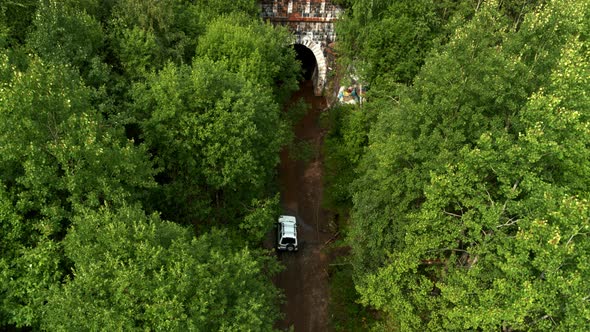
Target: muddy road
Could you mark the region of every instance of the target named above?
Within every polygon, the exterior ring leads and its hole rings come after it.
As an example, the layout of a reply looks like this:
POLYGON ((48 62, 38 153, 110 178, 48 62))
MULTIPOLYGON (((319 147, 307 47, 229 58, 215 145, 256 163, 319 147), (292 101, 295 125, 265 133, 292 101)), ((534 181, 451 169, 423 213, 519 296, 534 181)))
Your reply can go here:
POLYGON ((289 152, 286 148, 281 154, 280 177, 282 205, 285 213, 297 216, 299 224, 298 233, 300 244, 299 252, 291 253, 283 252, 279 253, 279 259, 286 269, 275 278, 276 285, 285 291, 286 301, 281 308, 285 316, 278 326, 282 330, 293 326, 296 332, 329 330, 328 304, 329 298, 328 271, 329 258, 322 250, 333 235, 329 229, 327 212, 321 208, 323 188, 322 175, 323 170, 321 153, 322 131, 319 125, 319 115, 326 106, 325 98, 313 96, 312 81, 304 81, 292 100, 303 98, 312 107, 303 119, 295 126, 294 131, 297 138, 309 142, 314 152, 310 161, 295 161, 289 157, 289 152))

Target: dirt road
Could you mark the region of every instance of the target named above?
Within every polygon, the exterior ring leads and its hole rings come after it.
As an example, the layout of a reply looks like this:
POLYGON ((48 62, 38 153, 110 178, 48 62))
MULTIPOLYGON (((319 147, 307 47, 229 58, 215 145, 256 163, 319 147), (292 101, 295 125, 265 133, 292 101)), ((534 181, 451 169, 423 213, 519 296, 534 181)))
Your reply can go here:
POLYGON ((326 105, 325 98, 314 96, 311 81, 304 81, 299 91, 293 97, 293 101, 302 97, 312 106, 308 113, 294 128, 295 134, 298 139, 310 142, 315 153, 311 161, 294 161, 290 159, 286 149, 281 155, 280 177, 283 208, 285 212, 296 215, 300 224, 298 233, 301 249, 296 253, 280 253, 279 258, 287 268, 275 278, 276 285, 285 291, 286 301, 282 308, 285 318, 278 327, 284 329, 294 326, 296 332, 329 330, 328 321, 328 301, 329 297, 328 274, 328 256, 321 251, 325 243, 332 237, 328 225, 327 213, 321 207, 323 189, 322 178, 322 159, 321 154, 322 132, 319 126, 319 115, 326 105))

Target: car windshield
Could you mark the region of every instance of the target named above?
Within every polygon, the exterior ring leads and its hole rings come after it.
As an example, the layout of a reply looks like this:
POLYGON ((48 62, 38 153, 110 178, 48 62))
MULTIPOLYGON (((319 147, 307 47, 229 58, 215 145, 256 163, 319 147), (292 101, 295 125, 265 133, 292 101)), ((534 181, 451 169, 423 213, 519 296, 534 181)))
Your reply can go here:
POLYGON ((282 239, 282 244, 295 244, 295 240, 294 238, 290 238, 286 237, 282 239))

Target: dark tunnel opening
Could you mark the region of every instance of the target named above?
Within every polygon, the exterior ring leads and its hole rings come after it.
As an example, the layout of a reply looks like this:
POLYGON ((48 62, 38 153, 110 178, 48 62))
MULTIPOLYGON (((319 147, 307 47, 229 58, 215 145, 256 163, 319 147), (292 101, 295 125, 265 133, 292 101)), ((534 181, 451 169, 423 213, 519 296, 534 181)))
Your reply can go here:
POLYGON ((315 69, 317 68, 317 62, 314 53, 310 49, 303 45, 295 44, 294 48, 296 52, 296 58, 301 62, 303 79, 306 80, 311 80, 315 69))

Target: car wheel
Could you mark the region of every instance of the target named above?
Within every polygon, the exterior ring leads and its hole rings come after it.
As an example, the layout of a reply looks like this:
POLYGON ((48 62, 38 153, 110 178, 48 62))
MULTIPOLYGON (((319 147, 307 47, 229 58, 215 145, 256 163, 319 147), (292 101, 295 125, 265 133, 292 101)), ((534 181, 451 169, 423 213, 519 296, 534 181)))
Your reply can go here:
POLYGON ((287 251, 291 252, 295 250, 293 249, 295 249, 293 245, 288 245, 286 249, 287 249, 287 251))

